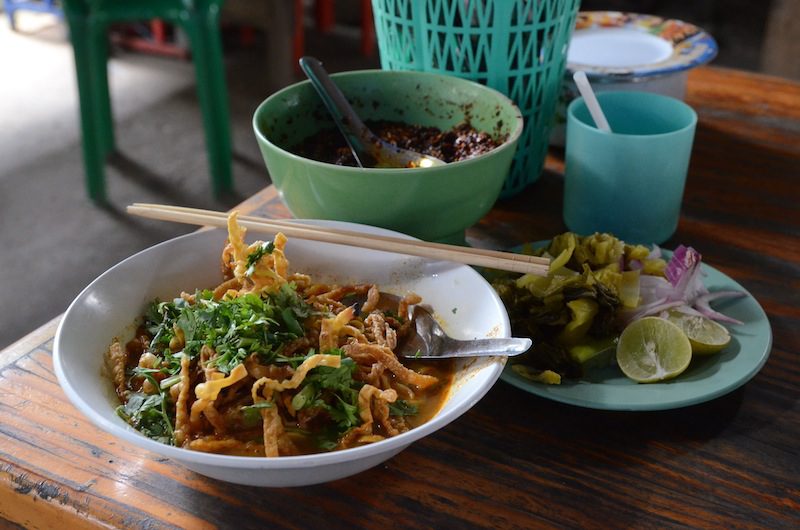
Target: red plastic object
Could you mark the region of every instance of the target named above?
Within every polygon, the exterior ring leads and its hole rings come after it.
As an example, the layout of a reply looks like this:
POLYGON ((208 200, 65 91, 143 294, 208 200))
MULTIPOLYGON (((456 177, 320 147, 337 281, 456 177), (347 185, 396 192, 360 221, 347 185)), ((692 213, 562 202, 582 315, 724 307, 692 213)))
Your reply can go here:
POLYGON ((315 10, 316 26, 319 31, 323 33, 329 32, 335 24, 335 11, 334 0, 316 0, 315 5, 315 10))
POLYGON ((190 55, 190 51, 184 47, 174 44, 168 40, 166 24, 161 20, 156 19, 149 22, 151 34, 151 38, 147 38, 123 33, 117 33, 112 35, 112 40, 115 44, 127 49, 140 52, 179 58, 184 59, 188 59, 190 55))

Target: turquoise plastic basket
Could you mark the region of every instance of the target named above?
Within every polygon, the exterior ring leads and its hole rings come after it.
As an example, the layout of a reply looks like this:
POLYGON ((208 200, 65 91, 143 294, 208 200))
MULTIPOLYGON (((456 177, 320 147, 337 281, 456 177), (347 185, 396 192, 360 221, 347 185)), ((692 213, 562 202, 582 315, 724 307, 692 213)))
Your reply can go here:
POLYGON ((525 126, 510 174, 503 188, 502 197, 514 195, 539 178, 543 166, 558 95, 561 86, 569 41, 580 2, 576 0, 372 0, 381 64, 384 69, 427 71, 458 76, 485 84, 506 94, 518 105, 525 119, 525 126))

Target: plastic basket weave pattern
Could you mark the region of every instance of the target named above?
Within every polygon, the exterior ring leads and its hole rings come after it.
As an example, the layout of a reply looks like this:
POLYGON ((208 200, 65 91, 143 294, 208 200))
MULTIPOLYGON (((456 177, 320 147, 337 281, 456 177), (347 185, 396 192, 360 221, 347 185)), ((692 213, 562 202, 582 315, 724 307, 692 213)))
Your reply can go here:
POLYGON ((519 107, 525 119, 525 126, 510 174, 503 188, 502 197, 514 195, 539 177, 544 163, 552 121, 564 71, 568 44, 580 2, 576 0, 372 0, 374 17, 382 67, 391 70, 418 70, 458 76, 485 84, 509 96, 519 107))

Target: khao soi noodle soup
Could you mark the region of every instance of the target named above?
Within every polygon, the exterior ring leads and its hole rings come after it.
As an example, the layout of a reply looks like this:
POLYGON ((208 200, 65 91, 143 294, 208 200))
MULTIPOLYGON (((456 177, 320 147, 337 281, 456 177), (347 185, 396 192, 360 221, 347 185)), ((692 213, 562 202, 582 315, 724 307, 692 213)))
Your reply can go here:
POLYGON ((290 271, 284 252, 286 237, 278 233, 272 242, 244 243, 245 229, 238 225, 235 212, 228 220, 229 240, 222 253, 221 265, 224 281, 215 288, 186 293, 171 302, 152 301, 133 339, 124 344, 115 339, 106 357, 120 403, 117 413, 141 433, 160 442, 198 451, 247 456, 284 456, 338 450, 372 443, 398 435, 429 420, 441 408, 453 378, 454 362, 440 360, 429 362, 400 360, 392 351, 414 323, 404 319, 408 306, 422 301, 415 294, 405 296, 394 311, 378 310, 379 286, 367 284, 333 285, 317 283, 308 275, 290 271))

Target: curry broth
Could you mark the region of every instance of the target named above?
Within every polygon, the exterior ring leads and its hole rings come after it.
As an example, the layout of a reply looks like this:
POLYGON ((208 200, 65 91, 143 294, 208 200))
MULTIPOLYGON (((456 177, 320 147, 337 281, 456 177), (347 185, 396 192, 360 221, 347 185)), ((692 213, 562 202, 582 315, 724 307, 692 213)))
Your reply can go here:
POLYGON ((439 382, 424 392, 420 392, 420 399, 418 405, 418 413, 414 416, 408 418, 408 422, 413 428, 430 421, 441 409, 447 400, 454 380, 455 372, 455 359, 442 359, 433 361, 412 360, 403 363, 409 368, 417 372, 437 377, 439 382))

